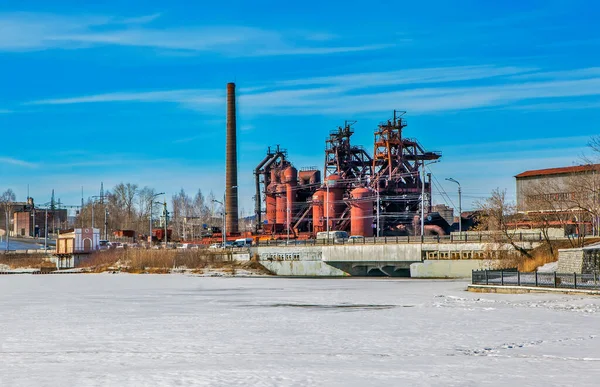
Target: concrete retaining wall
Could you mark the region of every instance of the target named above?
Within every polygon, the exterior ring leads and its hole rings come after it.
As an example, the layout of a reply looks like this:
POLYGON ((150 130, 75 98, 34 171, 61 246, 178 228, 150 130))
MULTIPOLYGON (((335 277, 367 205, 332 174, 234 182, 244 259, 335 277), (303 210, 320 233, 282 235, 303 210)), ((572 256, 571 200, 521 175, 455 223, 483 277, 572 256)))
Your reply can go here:
POLYGON ((321 261, 262 261, 261 259, 260 264, 278 276, 295 276, 318 277, 322 276, 327 277, 332 277, 349 276, 349 274, 325 263, 321 261))
POLYGON ((516 286, 505 286, 483 285, 469 285, 467 290, 471 292, 486 293, 512 294, 535 293, 553 293, 579 295, 600 295, 600 290, 573 289, 559 288, 530 287, 516 286))
POLYGON ((410 276, 414 278, 470 278, 472 270, 490 269, 493 265, 497 264, 497 261, 473 259, 471 260, 428 260, 418 263, 414 263, 410 265, 410 276))
POLYGON ((558 267, 557 272, 562 273, 576 273, 581 274, 583 269, 584 254, 583 249, 579 248, 577 249, 560 249, 558 255, 558 267))
POLYGON ((362 262, 367 261, 371 262, 384 261, 422 261, 422 244, 389 244, 387 245, 353 245, 326 246, 322 248, 323 261, 340 262, 362 262))

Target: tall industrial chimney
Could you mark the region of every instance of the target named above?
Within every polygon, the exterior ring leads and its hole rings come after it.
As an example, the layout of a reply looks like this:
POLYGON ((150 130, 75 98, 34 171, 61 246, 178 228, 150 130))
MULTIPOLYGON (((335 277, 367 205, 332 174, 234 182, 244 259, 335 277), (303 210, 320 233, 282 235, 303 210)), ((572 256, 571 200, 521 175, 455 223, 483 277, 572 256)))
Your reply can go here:
POLYGON ((238 203, 237 170, 237 156, 236 133, 236 117, 235 94, 235 83, 227 83, 227 106, 226 129, 226 179, 225 200, 226 222, 226 233, 238 233, 238 203))

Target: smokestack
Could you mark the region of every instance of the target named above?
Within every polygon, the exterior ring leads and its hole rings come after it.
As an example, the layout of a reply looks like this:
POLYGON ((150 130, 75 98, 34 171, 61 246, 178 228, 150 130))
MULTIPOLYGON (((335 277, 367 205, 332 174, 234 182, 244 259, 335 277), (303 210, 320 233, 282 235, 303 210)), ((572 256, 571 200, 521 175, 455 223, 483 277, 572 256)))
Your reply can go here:
POLYGON ((227 233, 238 233, 238 215, 237 160, 236 127, 235 87, 235 83, 227 83, 227 106, 226 129, 226 188, 225 192, 226 230, 227 233))

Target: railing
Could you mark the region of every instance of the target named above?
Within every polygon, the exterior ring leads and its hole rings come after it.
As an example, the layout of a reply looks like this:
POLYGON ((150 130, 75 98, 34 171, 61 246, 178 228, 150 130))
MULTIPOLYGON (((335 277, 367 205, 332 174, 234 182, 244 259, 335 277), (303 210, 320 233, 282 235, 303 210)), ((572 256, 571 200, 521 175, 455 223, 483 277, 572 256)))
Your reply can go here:
MULTIPOLYGON (((254 246, 307 246, 344 245, 379 244, 395 244, 418 243, 463 243, 467 242, 472 243, 492 242, 499 243, 508 243, 510 239, 486 234, 465 234, 458 236, 453 235, 439 236, 397 236, 377 237, 342 239, 291 239, 263 240, 254 244, 254 246)), ((515 235, 512 240, 516 242, 538 242, 542 240, 541 234, 528 234, 515 235)))
POLYGON ((600 280, 597 273, 589 274, 565 273, 559 273, 521 272, 512 270, 480 270, 476 271, 472 271, 472 284, 477 285, 514 286, 540 287, 549 288, 595 289, 600 289, 600 280))

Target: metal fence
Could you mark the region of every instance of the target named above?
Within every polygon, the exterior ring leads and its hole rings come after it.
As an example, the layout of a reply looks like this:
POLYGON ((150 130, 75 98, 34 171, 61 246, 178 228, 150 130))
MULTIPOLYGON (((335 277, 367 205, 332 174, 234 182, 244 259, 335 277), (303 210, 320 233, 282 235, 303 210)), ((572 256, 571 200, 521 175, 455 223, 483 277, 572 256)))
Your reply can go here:
POLYGON ((472 284, 483 285, 508 286, 523 286, 534 287, 557 288, 586 289, 600 289, 600 280, 597 273, 590 274, 562 273, 521 272, 514 270, 478 270, 472 272, 472 284))
MULTIPOLYGON (((360 244, 395 244, 418 243, 461 243, 470 242, 475 243, 488 242, 505 243, 509 242, 509 238, 503 238, 493 235, 483 233, 479 234, 469 234, 465 233, 461 235, 429 236, 397 236, 375 237, 362 237, 346 239, 292 239, 262 240, 254 244, 260 246, 294 246, 307 245, 311 246, 322 245, 342 245, 347 244, 351 245, 360 244)), ((541 234, 535 233, 528 233, 526 234, 517 234, 513 237, 512 241, 533 242, 538 242, 542 240, 541 234)))

